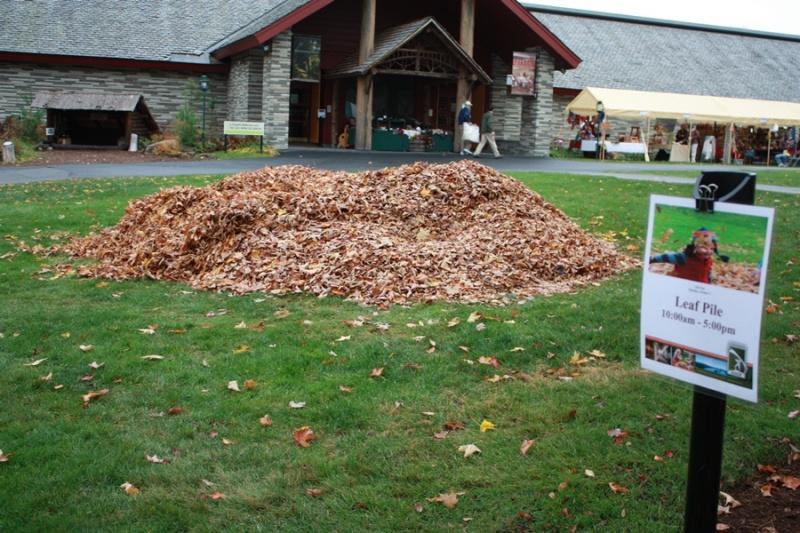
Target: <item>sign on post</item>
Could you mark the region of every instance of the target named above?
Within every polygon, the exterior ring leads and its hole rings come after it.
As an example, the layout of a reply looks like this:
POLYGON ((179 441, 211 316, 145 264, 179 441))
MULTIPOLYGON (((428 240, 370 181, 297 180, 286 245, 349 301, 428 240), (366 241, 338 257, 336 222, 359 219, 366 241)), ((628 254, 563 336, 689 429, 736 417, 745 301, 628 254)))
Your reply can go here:
POLYGON ((695 200, 655 195, 651 197, 643 279, 641 315, 641 367, 713 391, 753 402, 757 402, 761 322, 774 212, 772 208, 717 202, 712 213, 695 210, 695 200))
POLYGON ((223 129, 225 150, 227 153, 227 139, 229 135, 248 136, 260 136, 260 151, 263 152, 263 141, 265 130, 265 126, 263 122, 226 121, 224 121, 224 131, 223 129))
POLYGON ((224 121, 224 129, 223 133, 227 135, 254 136, 264 136, 264 123, 260 122, 224 121))

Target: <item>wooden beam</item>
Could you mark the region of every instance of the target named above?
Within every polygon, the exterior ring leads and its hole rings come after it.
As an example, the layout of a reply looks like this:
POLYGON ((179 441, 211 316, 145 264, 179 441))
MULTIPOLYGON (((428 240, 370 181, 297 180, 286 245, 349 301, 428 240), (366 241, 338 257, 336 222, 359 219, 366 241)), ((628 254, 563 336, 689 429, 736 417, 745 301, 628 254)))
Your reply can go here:
POLYGON ((376 0, 363 0, 361 28, 359 52, 359 64, 365 63, 367 59, 374 49, 375 27, 376 5, 376 0))
POLYGON ((475 10, 475 0, 461 0, 460 36, 459 38, 461 46, 471 58, 473 57, 474 45, 475 10))

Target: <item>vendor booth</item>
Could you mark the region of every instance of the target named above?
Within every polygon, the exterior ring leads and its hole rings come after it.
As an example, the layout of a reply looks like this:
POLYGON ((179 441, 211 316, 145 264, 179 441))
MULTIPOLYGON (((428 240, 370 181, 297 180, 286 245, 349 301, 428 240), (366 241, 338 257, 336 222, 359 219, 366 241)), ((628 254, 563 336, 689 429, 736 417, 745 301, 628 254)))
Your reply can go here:
MULTIPOLYGON (((651 126, 656 119, 669 119, 689 126, 676 130, 672 144, 666 138, 660 139, 658 144, 663 143, 664 149, 674 153, 669 159, 673 161, 692 161, 691 148, 695 147, 698 155, 717 153, 716 131, 724 138, 723 161, 730 162, 730 153, 737 151, 734 136, 736 132, 735 126, 750 128, 766 128, 766 162, 770 161, 771 143, 770 137, 784 128, 800 126, 800 104, 787 102, 640 91, 588 87, 581 91, 567 106, 567 111, 573 114, 591 117, 598 115, 598 105, 605 116, 629 123, 644 123, 644 140, 639 141, 637 150, 646 153, 652 151, 654 146, 652 133, 651 126), (693 126, 706 125, 702 130, 704 134, 693 134, 693 126)), ((601 144, 609 152, 616 148, 603 141, 612 139, 607 128, 598 125, 601 144)))

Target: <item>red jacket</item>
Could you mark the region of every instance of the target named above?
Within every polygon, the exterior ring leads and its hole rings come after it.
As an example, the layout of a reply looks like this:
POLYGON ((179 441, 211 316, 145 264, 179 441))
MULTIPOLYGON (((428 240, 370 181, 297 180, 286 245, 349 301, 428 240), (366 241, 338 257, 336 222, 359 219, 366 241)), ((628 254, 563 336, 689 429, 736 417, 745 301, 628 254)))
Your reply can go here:
POLYGON ((684 264, 675 264, 673 271, 668 275, 683 279, 707 283, 711 283, 711 273, 713 261, 710 257, 706 259, 699 259, 696 255, 688 256, 684 264))

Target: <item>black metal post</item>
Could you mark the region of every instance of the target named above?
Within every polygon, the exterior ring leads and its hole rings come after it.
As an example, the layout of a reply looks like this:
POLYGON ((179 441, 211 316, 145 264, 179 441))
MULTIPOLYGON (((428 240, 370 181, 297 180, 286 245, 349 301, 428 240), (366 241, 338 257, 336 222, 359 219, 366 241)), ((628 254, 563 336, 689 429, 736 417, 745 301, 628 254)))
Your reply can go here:
POLYGON ((263 135, 261 135, 260 138, 260 153, 263 153, 263 135))
POLYGON ((684 532, 690 533, 716 532, 717 515, 722 459, 726 403, 726 397, 698 386, 694 390, 689 459, 689 467, 684 522, 684 532))
POLYGON ((202 120, 202 136, 201 141, 202 149, 205 150, 206 125, 206 91, 203 91, 203 97, 202 120))

